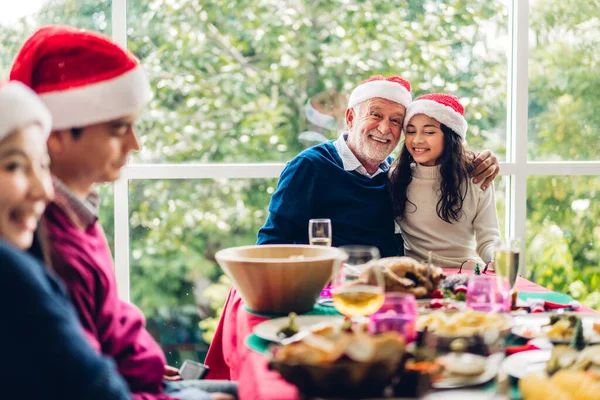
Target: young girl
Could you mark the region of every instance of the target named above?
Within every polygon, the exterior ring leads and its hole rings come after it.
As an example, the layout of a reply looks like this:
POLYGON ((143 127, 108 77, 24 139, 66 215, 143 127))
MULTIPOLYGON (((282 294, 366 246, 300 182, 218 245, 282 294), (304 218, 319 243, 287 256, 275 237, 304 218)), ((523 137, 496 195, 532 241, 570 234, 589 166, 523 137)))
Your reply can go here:
POLYGON ((405 255, 422 260, 428 260, 428 252, 432 252, 432 262, 442 267, 459 267, 467 260, 475 260, 483 271, 483 265, 493 259, 494 246, 499 237, 494 188, 483 190, 469 178, 469 168, 471 164, 466 155, 463 144, 467 130, 467 123, 464 117, 464 109, 456 97, 446 94, 429 94, 420 97, 410 104, 404 121, 405 141, 400 155, 390 176, 390 189, 396 219, 401 229, 405 245, 405 255))

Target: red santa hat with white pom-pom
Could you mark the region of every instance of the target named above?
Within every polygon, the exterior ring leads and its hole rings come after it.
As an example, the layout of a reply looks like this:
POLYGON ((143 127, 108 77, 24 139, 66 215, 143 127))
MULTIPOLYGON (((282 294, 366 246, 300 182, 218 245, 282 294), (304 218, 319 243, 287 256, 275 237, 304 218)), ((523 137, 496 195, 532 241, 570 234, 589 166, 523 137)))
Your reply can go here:
POLYGON ((63 26, 48 26, 38 30, 26 41, 16 58, 10 74, 10 79, 20 81, 34 90, 49 109, 53 120, 53 130, 81 127, 108 121, 132 114, 137 114, 152 97, 148 80, 138 60, 106 36, 96 33, 63 26))
POLYGON ((39 124, 46 136, 50 133, 51 127, 51 117, 49 112, 41 100, 30 88, 19 82, 15 81, 0 83, 0 141, 16 130, 27 126, 31 124, 39 124))
POLYGON ((380 75, 376 75, 360 83, 351 93, 348 104, 348 108, 353 108, 361 102, 374 98, 381 98, 398 103, 406 107, 411 103, 412 99, 410 82, 398 76, 394 76, 386 78, 380 75))
POLYGON ((452 95, 434 93, 420 96, 409 105, 404 121, 404 131, 414 115, 423 114, 432 118, 451 129, 459 135, 463 141, 465 140, 468 124, 464 116, 464 108, 459 102, 457 97, 452 95))

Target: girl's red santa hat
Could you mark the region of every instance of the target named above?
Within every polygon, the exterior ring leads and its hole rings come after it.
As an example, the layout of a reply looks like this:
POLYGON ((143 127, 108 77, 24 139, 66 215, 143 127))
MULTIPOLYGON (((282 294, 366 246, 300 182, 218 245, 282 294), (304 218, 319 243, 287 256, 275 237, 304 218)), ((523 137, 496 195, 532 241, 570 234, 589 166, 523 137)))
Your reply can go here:
POLYGON ((31 124, 39 124, 46 136, 50 133, 51 127, 51 117, 49 112, 46 107, 37 95, 29 88, 20 82, 14 81, 9 82, 0 83, 0 141, 16 130, 27 126, 31 124))
POLYGON ((432 118, 456 132, 464 142, 468 126, 466 119, 464 117, 464 108, 459 102, 457 97, 452 95, 435 93, 424 95, 419 97, 409 105, 404 121, 404 131, 414 115, 423 114, 432 118))
POLYGON ((360 83, 351 93, 348 104, 348 108, 353 108, 361 102, 374 98, 381 98, 398 103, 406 107, 410 104, 412 99, 410 82, 398 76, 394 76, 386 78, 380 75, 376 75, 360 83))
POLYGON ((33 89, 40 97, 50 111, 53 121, 52 129, 56 130, 80 127, 108 121, 132 114, 137 114, 151 98, 151 92, 148 80, 138 60, 106 36, 69 27, 59 26, 47 26, 37 31, 26 41, 16 58, 10 74, 10 79, 20 81, 33 89))

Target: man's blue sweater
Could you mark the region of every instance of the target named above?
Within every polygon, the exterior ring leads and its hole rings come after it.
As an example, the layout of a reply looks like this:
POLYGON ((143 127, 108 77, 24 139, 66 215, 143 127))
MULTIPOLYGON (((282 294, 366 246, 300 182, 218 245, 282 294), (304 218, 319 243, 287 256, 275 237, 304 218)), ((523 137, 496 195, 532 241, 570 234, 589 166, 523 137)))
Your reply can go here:
POLYGON ((0 398, 37 399, 51 400, 55 399, 68 400, 82 399, 91 400, 123 400, 131 398, 125 382, 118 374, 113 362, 97 354, 87 342, 77 316, 61 284, 51 276, 41 264, 27 254, 12 247, 0 240, 0 352, 2 359, 0 366, 0 398))
POLYGON ((332 141, 305 150, 287 164, 280 177, 277 189, 273 195, 269 207, 269 216, 265 224, 258 233, 258 244, 308 244, 308 221, 313 218, 330 218, 332 225, 332 246, 357 244, 376 246, 383 257, 399 255, 400 247, 394 236, 394 219, 391 204, 387 190, 387 177, 385 173, 381 173, 373 178, 366 177, 354 171, 345 171, 342 161, 332 141))

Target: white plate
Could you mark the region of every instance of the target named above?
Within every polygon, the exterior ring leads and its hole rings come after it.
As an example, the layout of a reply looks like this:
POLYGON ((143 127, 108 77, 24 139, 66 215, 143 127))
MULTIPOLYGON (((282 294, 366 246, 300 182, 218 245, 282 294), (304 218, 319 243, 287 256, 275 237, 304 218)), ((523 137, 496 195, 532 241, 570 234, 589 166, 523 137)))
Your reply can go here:
POLYGON ((497 374, 504 356, 503 354, 494 354, 486 358, 486 368, 480 375, 474 376, 454 376, 446 377, 441 380, 436 382, 432 385, 434 389, 450 389, 466 387, 480 385, 488 382, 494 379, 497 374))
POLYGON ((514 354, 505 358, 501 367, 506 374, 515 378, 520 379, 525 376, 532 373, 540 373, 544 372, 547 363, 550 359, 551 355, 551 350, 534 350, 530 351, 527 351, 514 354))
MULTIPOLYGON (((280 318, 268 320, 259 324, 254 327, 253 332, 255 335, 265 340, 279 343, 282 339, 277 336, 277 332, 289 323, 289 316, 280 318)), ((296 322, 300 331, 309 329, 315 325, 325 323, 341 324, 345 317, 337 316, 306 315, 308 316, 296 316, 296 322)))
MULTIPOLYGON (((514 335, 528 339, 537 338, 545 338, 555 343, 570 344, 570 338, 565 340, 557 340, 549 338, 543 333, 546 328, 542 327, 550 322, 550 315, 554 315, 557 313, 537 313, 533 314, 519 315, 514 316, 513 321, 514 325, 511 331, 514 335)), ((574 315, 580 318, 582 321, 584 336, 587 342, 592 343, 600 343, 600 334, 594 331, 593 326, 594 323, 600 323, 600 315, 593 313, 582 313, 564 312, 563 315, 574 315)))

